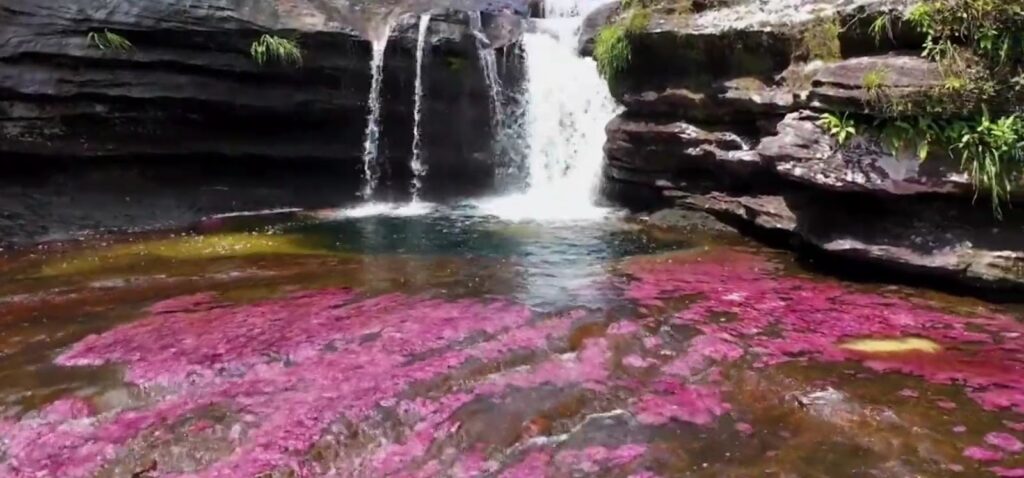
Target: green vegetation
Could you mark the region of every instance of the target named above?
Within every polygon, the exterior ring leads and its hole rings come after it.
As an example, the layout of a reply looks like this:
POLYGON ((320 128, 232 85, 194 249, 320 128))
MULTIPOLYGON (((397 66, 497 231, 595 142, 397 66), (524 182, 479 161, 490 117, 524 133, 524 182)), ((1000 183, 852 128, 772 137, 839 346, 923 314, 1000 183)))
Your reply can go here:
POLYGON ((832 61, 841 59, 841 49, 839 36, 842 31, 837 17, 823 17, 809 24, 801 34, 799 53, 804 59, 811 60, 832 61))
POLYGON ((635 0, 630 2, 625 2, 624 5, 631 5, 630 10, 615 23, 604 27, 598 33, 595 39, 594 59, 597 63, 599 74, 610 82, 614 82, 616 77, 627 69, 632 59, 632 51, 631 38, 645 31, 651 20, 651 12, 635 0))
POLYGON ((131 42, 122 36, 105 29, 103 32, 90 32, 87 36, 87 43, 92 46, 104 51, 112 51, 127 52, 134 48, 131 42))
POLYGON ((891 39, 893 38, 893 24, 894 18, 893 14, 887 12, 879 15, 869 28, 869 31, 875 39, 876 44, 880 43, 883 36, 886 36, 891 39))
POLYGON ((886 86, 888 79, 888 73, 885 69, 877 68, 866 73, 862 79, 863 88, 867 91, 868 101, 872 104, 882 104, 887 101, 886 86))
POLYGON ((620 25, 609 25, 600 30, 595 40, 594 56, 600 76, 611 81, 620 73, 626 70, 631 60, 631 46, 624 27, 620 25))
POLYGON ((842 143, 854 131, 876 135, 895 152, 913 148, 922 161, 934 150, 943 149, 961 163, 961 168, 970 178, 977 194, 985 193, 989 198, 995 215, 1001 218, 1001 206, 1024 181, 1024 3, 998 0, 924 0, 909 10, 902 19, 885 14, 873 22, 869 30, 879 42, 883 35, 891 35, 894 22, 909 25, 924 34, 923 56, 938 64, 944 77, 943 85, 915 94, 891 95, 886 92, 884 72, 869 72, 862 81, 869 95, 869 117, 853 121, 848 116, 826 115, 819 124, 842 143))
POLYGON ((841 115, 827 113, 822 116, 818 123, 822 128, 832 136, 836 138, 837 142, 841 145, 845 144, 847 141, 857 134, 857 127, 847 112, 841 115))
POLYGON ((296 41, 268 34, 264 34, 260 38, 253 42, 250 49, 250 53, 253 59, 260 65, 265 65, 268 61, 273 61, 283 65, 287 65, 298 67, 302 65, 302 52, 300 47, 296 41))

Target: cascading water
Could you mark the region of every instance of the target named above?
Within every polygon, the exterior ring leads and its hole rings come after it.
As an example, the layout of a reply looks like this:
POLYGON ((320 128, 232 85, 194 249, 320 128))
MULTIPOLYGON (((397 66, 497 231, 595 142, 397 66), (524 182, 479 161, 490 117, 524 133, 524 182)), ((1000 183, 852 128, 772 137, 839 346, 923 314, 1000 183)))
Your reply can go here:
POLYGON ((483 31, 481 14, 477 12, 470 12, 470 26, 476 36, 479 57, 483 74, 488 87, 491 110, 492 123, 499 128, 503 117, 502 98, 502 85, 498 74, 496 54, 489 41, 483 31))
POLYGON ((364 183, 362 194, 365 200, 370 200, 374 190, 380 174, 380 168, 378 162, 378 151, 381 128, 380 122, 381 112, 381 92, 384 57, 387 44, 391 29, 391 25, 389 21, 384 27, 382 33, 371 38, 372 47, 371 68, 371 84, 368 99, 369 111, 365 135, 363 161, 364 171, 364 183))
POLYGON ((426 166, 423 162, 421 147, 421 127, 423 91, 423 81, 422 77, 427 33, 431 16, 429 13, 420 16, 416 56, 416 67, 414 117, 414 125, 412 149, 412 154, 410 165, 413 176, 411 184, 412 199, 414 203, 419 201, 419 195, 422 184, 422 179, 426 172, 426 166))
POLYGON ((585 0, 549 0, 544 2, 546 18, 535 20, 523 38, 526 67, 524 134, 528 175, 524 192, 482 202, 478 205, 486 212, 509 220, 576 220, 602 217, 608 211, 595 205, 603 158, 604 128, 616 113, 618 108, 605 82, 599 75, 592 59, 580 57, 576 51, 577 34, 584 15, 596 4, 585 0))

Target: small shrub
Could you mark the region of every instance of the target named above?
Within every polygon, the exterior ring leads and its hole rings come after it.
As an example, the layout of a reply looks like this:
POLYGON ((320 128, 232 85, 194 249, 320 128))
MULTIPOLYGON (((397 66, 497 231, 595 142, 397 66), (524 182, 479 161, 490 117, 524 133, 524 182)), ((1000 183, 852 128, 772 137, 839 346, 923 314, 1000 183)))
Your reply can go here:
POLYGON ((841 59, 841 48, 839 37, 842 30, 836 17, 824 17, 810 23, 803 31, 800 44, 800 53, 808 60, 832 61, 841 59))
POLYGON ((255 62, 261 66, 272 60, 280 64, 298 67, 302 65, 302 53, 300 47, 296 41, 268 34, 265 34, 251 44, 250 53, 255 62))
POLYGON ((90 32, 87 36, 87 43, 101 50, 105 51, 109 50, 114 51, 126 52, 132 50, 134 47, 131 42, 122 36, 105 29, 103 32, 90 32))

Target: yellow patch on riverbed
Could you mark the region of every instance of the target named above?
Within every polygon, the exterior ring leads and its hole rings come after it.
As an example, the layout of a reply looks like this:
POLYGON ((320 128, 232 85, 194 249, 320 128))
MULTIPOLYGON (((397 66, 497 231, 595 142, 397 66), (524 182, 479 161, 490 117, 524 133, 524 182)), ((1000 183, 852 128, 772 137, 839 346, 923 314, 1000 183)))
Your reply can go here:
POLYGON ((90 272, 105 267, 129 264, 148 258, 158 258, 178 260, 201 259, 281 254, 294 255, 329 254, 329 252, 304 245, 297 235, 278 235, 234 233, 203 236, 187 236, 176 238, 116 245, 108 249, 86 252, 53 260, 43 266, 40 275, 44 276, 90 272))
POLYGON ((865 353, 894 353, 917 352, 935 353, 941 351, 942 347, 933 341, 924 338, 914 337, 905 337, 903 338, 871 339, 860 339, 844 343, 838 346, 842 349, 865 353))

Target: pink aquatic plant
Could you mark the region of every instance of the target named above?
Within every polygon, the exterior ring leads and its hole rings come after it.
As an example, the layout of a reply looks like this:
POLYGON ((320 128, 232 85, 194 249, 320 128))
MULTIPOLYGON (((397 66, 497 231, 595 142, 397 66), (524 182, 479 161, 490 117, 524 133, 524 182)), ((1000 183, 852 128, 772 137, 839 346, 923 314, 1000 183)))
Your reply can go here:
POLYGON ((979 461, 999 461, 1005 457, 1001 452, 981 447, 973 446, 965 449, 963 455, 968 458, 979 461))
POLYGON ((672 420, 700 425, 707 425, 714 419, 729 410, 729 405, 723 402, 720 393, 716 388, 707 386, 686 386, 673 381, 663 380, 653 386, 654 393, 641 396, 632 407, 640 423, 655 425, 664 424, 672 420))
POLYGON ((1003 432, 993 432, 985 435, 984 440, 987 444, 997 447, 1007 452, 1014 453, 1019 453, 1024 451, 1024 444, 1014 436, 1003 432))
POLYGON ((545 349, 551 340, 566 337, 579 312, 534 320, 526 307, 502 301, 444 300, 396 295, 362 298, 350 290, 327 290, 242 305, 221 304, 211 295, 182 297, 154 305, 146 318, 82 340, 57 359, 65 365, 123 364, 127 381, 146 387, 161 385, 165 395, 151 406, 94 416, 73 427, 62 426, 69 420, 90 416, 83 402, 57 402, 39 415, 53 419, 24 420, 12 426, 3 439, 9 460, 0 465, 0 475, 89 476, 137 437, 183 419, 213 404, 233 411, 250 430, 232 455, 210 465, 200 476, 251 476, 277 469, 308 469, 305 454, 330 423, 342 418, 356 423, 371 416, 378 407, 390 406, 411 415, 419 424, 400 442, 387 446, 365 465, 371 469, 396 470, 418 458, 449 423, 453 411, 476 397, 503 392, 510 387, 577 384, 601 388, 607 375, 607 347, 602 340, 588 340, 574 358, 558 357, 512 373, 491 377, 462 391, 432 399, 401 399, 411 385, 438 378, 475 361, 491 362, 519 352, 545 349))
MULTIPOLYGON (((693 302, 674 317, 675 322, 692 326, 707 336, 730 343, 743 344, 744 356, 760 367, 795 360, 840 361, 855 360, 878 372, 898 372, 920 377, 933 383, 966 385, 970 397, 989 410, 1008 409, 1024 412, 1024 342, 1005 338, 1024 334, 1024 325, 1008 316, 982 312, 969 318, 946 313, 917 302, 893 296, 856 291, 835 282, 822 282, 780 275, 776 266, 756 256, 731 251, 697 257, 680 257, 669 260, 642 260, 631 263, 626 269, 634 278, 626 292, 627 296, 648 307, 663 307, 669 299, 688 297, 693 302), (867 353, 844 349, 841 345, 849 341, 866 338, 897 338, 902 337, 923 338, 942 347, 940 352, 867 353)), ((732 361, 737 354, 731 352, 712 360, 732 361)))
MULTIPOLYGON (((211 407, 226 411, 237 423, 228 437, 234 452, 210 461, 188 476, 247 477, 287 469, 299 476, 320 475, 341 467, 352 476, 435 476, 443 470, 463 470, 467 477, 488 470, 511 476, 538 476, 534 470, 552 466, 572 469, 623 467, 644 453, 643 445, 628 444, 617 448, 587 447, 577 450, 542 449, 509 462, 489 459, 480 449, 461 443, 458 411, 477 401, 502 402, 506 394, 519 390, 588 390, 601 393, 611 387, 631 387, 637 396, 653 393, 678 401, 689 397, 681 390, 624 381, 611 376, 614 355, 609 340, 629 340, 642 329, 619 324, 613 334, 582 339, 573 351, 568 348, 573 327, 587 313, 581 310, 539 317, 523 306, 500 300, 446 300, 395 294, 367 297, 346 289, 307 292, 243 305, 228 304, 209 294, 181 297, 154 304, 142 319, 79 341, 56 360, 65 366, 122 365, 125 380, 152 391, 155 400, 139 408, 95 412, 85 399, 60 399, 36 414, 5 425, 2 443, 8 460, 0 465, 0 476, 91 476, 127 451, 145 445, 148 436, 164 436, 179 424, 190 434, 213 433, 222 428, 206 418, 192 419, 211 407), (385 418, 403 433, 349 452, 344 439, 326 433, 338 425, 343 429, 385 418), (311 459, 310 450, 319 442, 343 451, 328 461, 311 459), (505 361, 518 364, 497 372, 474 373, 505 361)), ((690 410, 691 420, 707 423, 711 416, 690 410)), ((163 464, 160 472, 171 477, 177 472, 163 464)), ((637 355, 639 363, 655 365, 659 362, 637 355)), ((695 401, 690 407, 708 406, 695 401)))

